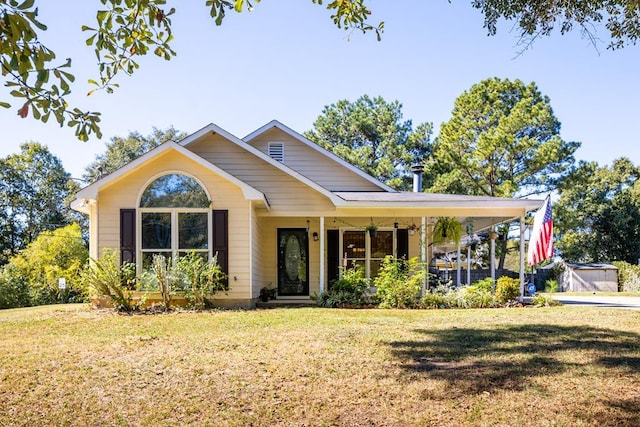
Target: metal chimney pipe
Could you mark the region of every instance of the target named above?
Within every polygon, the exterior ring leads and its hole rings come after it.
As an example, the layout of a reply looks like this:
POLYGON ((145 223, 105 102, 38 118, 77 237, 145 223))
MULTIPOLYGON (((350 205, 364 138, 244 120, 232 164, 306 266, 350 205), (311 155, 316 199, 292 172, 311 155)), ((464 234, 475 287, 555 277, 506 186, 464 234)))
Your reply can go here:
POLYGON ((413 164, 410 169, 413 174, 413 192, 422 192, 422 175, 424 170, 424 166, 421 164, 413 164))

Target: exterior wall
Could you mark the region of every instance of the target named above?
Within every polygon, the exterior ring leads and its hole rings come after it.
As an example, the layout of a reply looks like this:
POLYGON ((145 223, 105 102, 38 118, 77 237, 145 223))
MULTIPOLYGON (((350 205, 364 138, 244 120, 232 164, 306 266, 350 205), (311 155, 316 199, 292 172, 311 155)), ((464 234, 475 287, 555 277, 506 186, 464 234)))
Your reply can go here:
POLYGON ((614 269, 573 269, 567 266, 561 285, 561 291, 588 292, 618 292, 618 286, 617 271, 614 269))
POLYGON ((333 203, 325 196, 263 160, 256 157, 234 143, 219 135, 210 134, 185 147, 251 186, 259 190, 265 194, 273 212, 292 211, 304 210, 309 212, 326 211, 334 208, 333 203))
POLYGON ((248 143, 268 155, 268 142, 284 142, 284 164, 297 171, 324 187, 332 191, 380 191, 382 189, 350 170, 277 128, 273 128, 248 143))
POLYGON ((257 216, 255 210, 252 209, 251 213, 252 233, 252 243, 251 247, 252 263, 252 299, 254 300, 259 297, 261 288, 264 287, 267 281, 265 278, 265 249, 262 243, 264 240, 264 230, 263 221, 257 216))
MULTIPOLYGON (((149 162, 132 173, 114 182, 99 192, 97 207, 98 220, 96 246, 100 254, 107 247, 118 251, 120 242, 119 215, 121 208, 138 208, 138 198, 152 177, 171 172, 193 176, 201 182, 212 198, 212 209, 225 209, 229 211, 229 281, 230 289, 227 296, 221 295, 217 298, 225 300, 249 300, 251 254, 249 250, 249 233, 250 227, 249 202, 245 200, 241 189, 187 158, 174 152, 169 152, 149 162)), ((139 222, 138 220, 136 241, 139 249, 140 239, 139 222)), ((139 252, 136 259, 140 259, 139 252)))

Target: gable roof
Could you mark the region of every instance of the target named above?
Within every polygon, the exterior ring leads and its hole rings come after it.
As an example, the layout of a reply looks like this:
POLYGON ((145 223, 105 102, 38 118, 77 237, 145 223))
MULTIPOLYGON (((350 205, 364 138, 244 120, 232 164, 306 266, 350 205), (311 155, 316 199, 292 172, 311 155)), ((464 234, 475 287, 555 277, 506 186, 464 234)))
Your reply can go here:
POLYGON ((272 120, 258 129, 241 139, 246 143, 256 138, 270 130, 276 128, 296 139, 305 145, 325 156, 373 184, 379 188, 387 192, 398 192, 394 189, 381 182, 340 157, 316 144, 297 132, 276 120, 272 120))
POLYGON ((208 133, 212 132, 220 135, 231 142, 283 172, 313 189, 326 197, 330 200, 337 206, 344 204, 344 200, 329 190, 289 167, 275 160, 266 154, 216 125, 212 123, 194 133, 188 136, 179 142, 182 147, 186 147, 208 133))
POLYGON ((225 171, 219 168, 191 151, 172 141, 167 141, 150 151, 144 154, 110 174, 83 188, 77 193, 76 198, 72 204, 73 209, 79 210, 82 206, 82 200, 97 200, 99 190, 109 184, 122 178, 143 164, 155 158, 168 151, 172 150, 181 154, 237 186, 242 190, 244 197, 248 200, 258 200, 263 202, 267 208, 270 207, 266 197, 262 192, 247 184, 225 171))

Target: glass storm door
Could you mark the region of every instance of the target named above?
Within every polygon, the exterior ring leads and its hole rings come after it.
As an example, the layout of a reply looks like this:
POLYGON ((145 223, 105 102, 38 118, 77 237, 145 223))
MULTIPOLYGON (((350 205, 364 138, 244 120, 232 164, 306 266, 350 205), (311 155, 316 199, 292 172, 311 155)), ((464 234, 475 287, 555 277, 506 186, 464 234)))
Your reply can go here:
POLYGON ((278 229, 278 295, 285 296, 309 296, 309 287, 308 274, 309 270, 308 259, 308 234, 305 228, 299 229, 278 229))

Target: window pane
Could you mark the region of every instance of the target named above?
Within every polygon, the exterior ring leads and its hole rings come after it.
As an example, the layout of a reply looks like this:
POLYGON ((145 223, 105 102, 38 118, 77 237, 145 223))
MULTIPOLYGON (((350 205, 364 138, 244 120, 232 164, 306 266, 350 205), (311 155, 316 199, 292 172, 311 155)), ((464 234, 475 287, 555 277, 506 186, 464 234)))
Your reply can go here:
POLYGON ((178 217, 179 227, 178 235, 179 243, 179 249, 208 249, 208 213, 179 213, 178 217))
POLYGON ((141 217, 142 221, 142 249, 171 249, 171 213, 142 213, 141 217))
POLYGON ((161 177, 152 182, 145 190, 141 198, 140 207, 169 207, 176 208, 180 207, 195 208, 207 208, 211 205, 203 188, 192 178, 179 174, 170 174, 161 177))
POLYGON ((348 259, 354 258, 366 258, 365 247, 365 231, 345 231, 343 234, 343 256, 345 252, 348 259))
MULTIPOLYGON (((393 255, 393 231, 378 231, 376 237, 371 239, 371 258, 375 258, 379 259, 383 258, 388 255, 393 255)), ((373 265, 372 267, 372 277, 373 275, 373 265)))
POLYGON ((153 263, 153 255, 161 255, 165 257, 168 269, 171 265, 171 252, 157 251, 159 252, 142 252, 142 267, 143 271, 151 271, 153 263))

